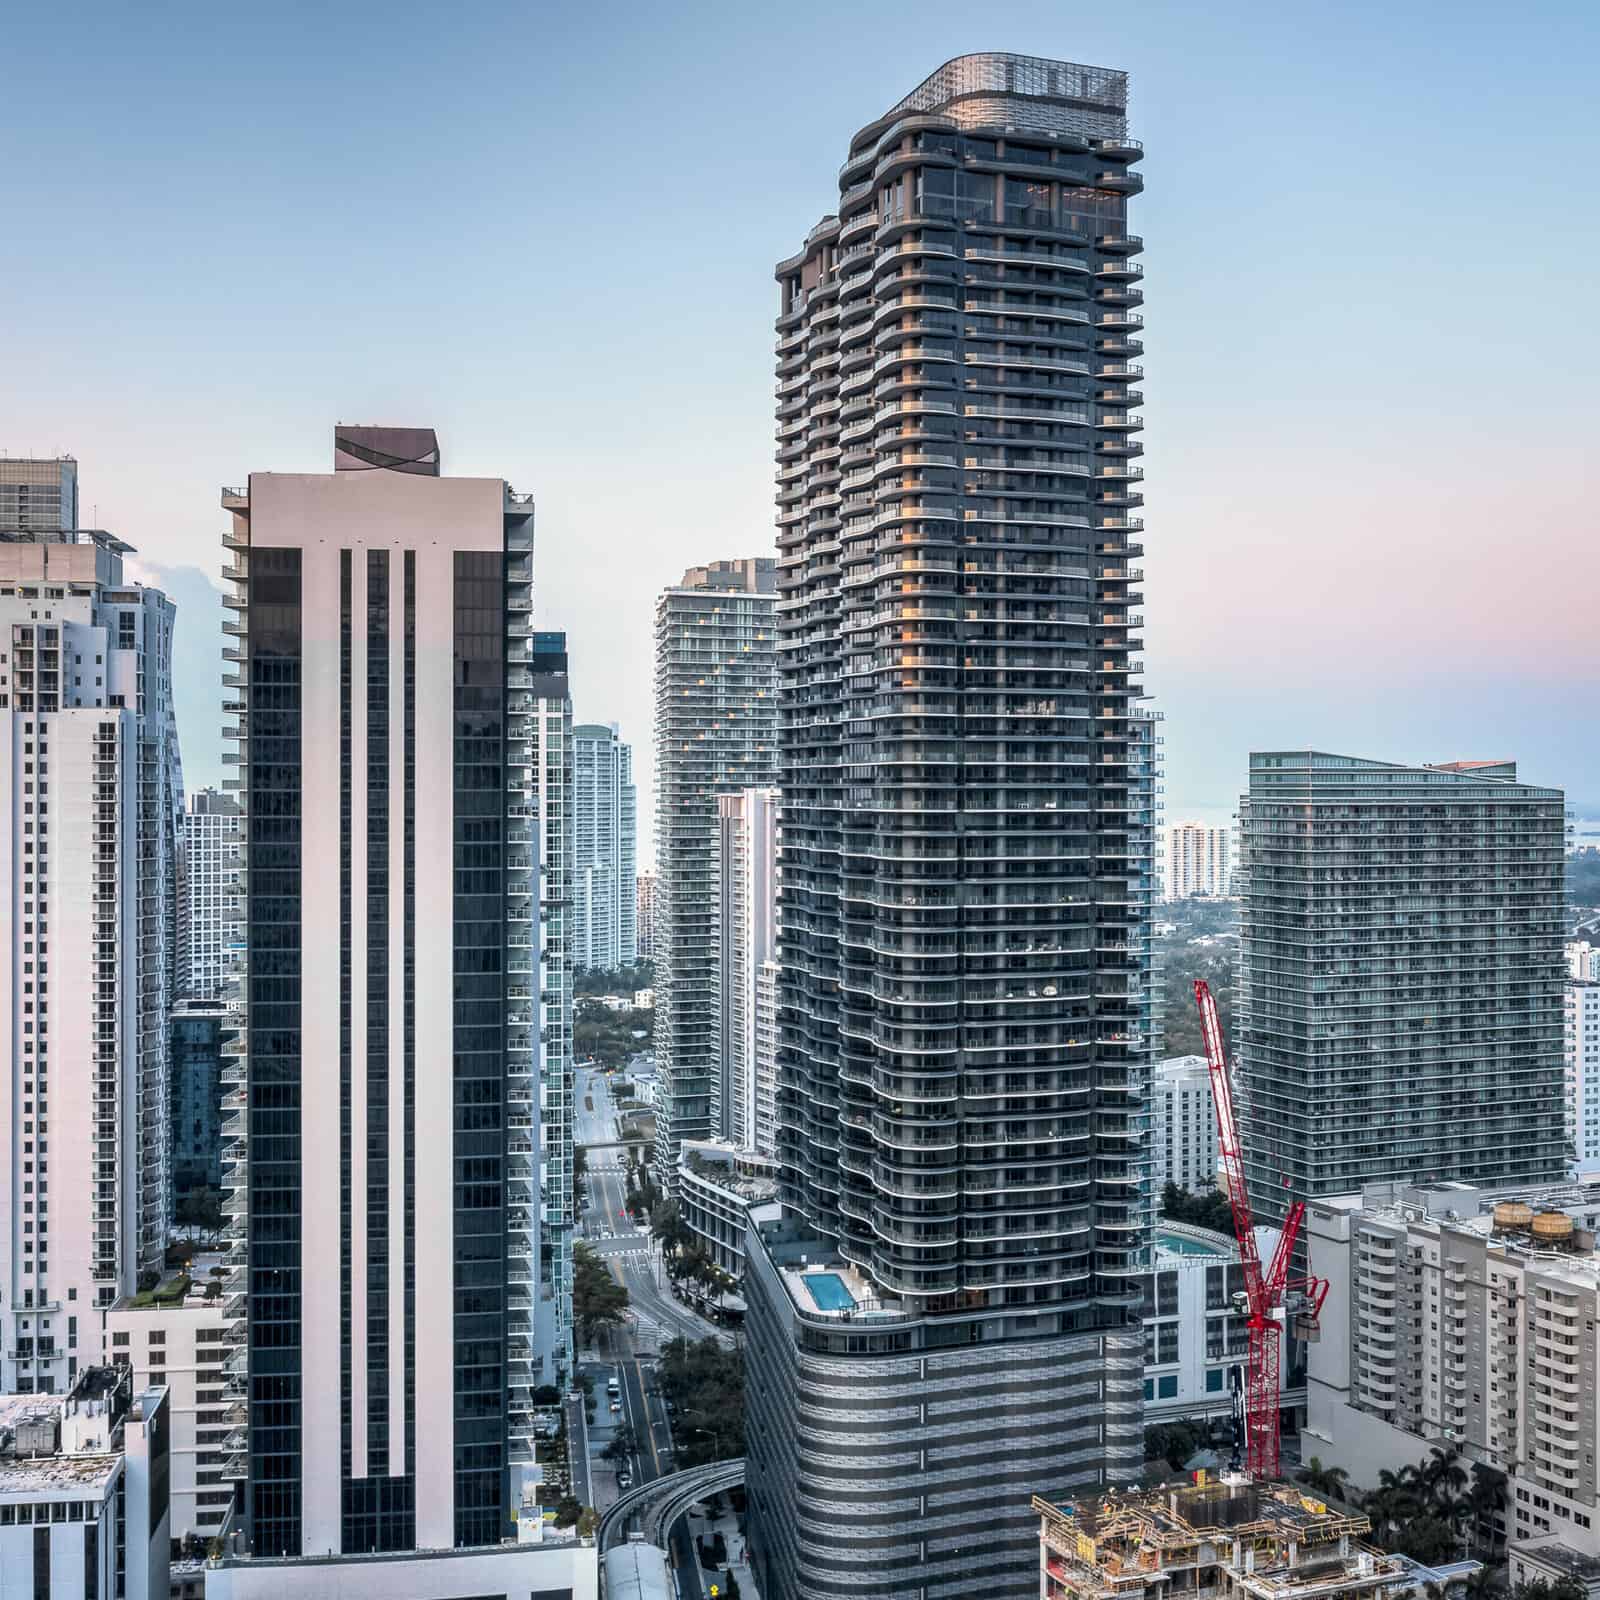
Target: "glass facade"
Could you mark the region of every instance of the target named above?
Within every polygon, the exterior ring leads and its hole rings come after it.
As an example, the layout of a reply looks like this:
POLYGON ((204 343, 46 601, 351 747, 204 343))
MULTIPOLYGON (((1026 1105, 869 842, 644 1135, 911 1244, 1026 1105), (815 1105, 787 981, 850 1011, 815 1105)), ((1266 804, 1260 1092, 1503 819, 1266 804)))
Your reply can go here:
POLYGON ((1030 1493, 1061 1495, 1138 1472, 1140 1276, 1149 1268, 1148 1108, 1154 760, 1140 701, 1139 371, 1140 240, 1126 231, 1140 148, 1126 136, 1124 74, 999 54, 958 58, 851 142, 837 207, 776 270, 781 823, 777 1142, 784 1224, 750 1288, 751 1514, 767 1600, 854 1594, 964 1597, 977 1565, 1006 1594, 1037 1580, 1037 1536, 1023 1508, 1030 1493), (807 1356, 816 1311, 783 1289, 792 1262, 833 1258, 904 1351, 960 1350, 974 1387, 957 1396, 942 1356, 882 1359, 862 1340, 857 1369, 807 1356), (867 1394, 892 1395, 903 1411, 865 1412, 867 1394))
POLYGON ((455 1520, 457 1545, 497 1543, 504 1528, 507 1268, 504 876, 504 726, 505 704, 504 557, 500 553, 457 552, 454 557, 454 1129, 455 1520))
POLYGON ((1369 1182, 1462 1182, 1489 1188, 1561 1180, 1565 1170, 1563 1043, 1564 799, 1560 791, 1519 782, 1510 761, 1412 767, 1315 751, 1254 753, 1240 815, 1240 964, 1235 1009, 1235 1072, 1242 1095, 1248 1177, 1258 1211, 1280 1215, 1286 1199, 1353 1193, 1369 1182))
POLYGON ((301 558, 298 549, 264 549, 251 557, 248 700, 251 752, 247 806, 250 880, 247 933, 249 1167, 248 1171, 249 1511, 257 1554, 299 1554, 301 1542, 302 1389, 300 1320, 301 1258, 301 1011, 300 908, 301 824, 301 558))

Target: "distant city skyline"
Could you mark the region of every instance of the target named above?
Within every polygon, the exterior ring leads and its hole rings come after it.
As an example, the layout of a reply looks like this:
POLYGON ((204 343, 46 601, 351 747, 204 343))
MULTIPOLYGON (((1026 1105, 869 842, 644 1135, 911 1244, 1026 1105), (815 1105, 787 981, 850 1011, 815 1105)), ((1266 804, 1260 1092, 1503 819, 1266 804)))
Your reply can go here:
POLYGON ((577 714, 621 722, 638 750, 641 869, 655 863, 649 655, 654 596, 691 564, 772 550, 771 262, 792 245, 796 217, 823 206, 839 138, 948 56, 992 46, 1127 66, 1138 86, 1134 114, 1153 153, 1141 222, 1164 315, 1150 326, 1145 440, 1164 466, 1148 497, 1147 683, 1163 711, 1168 816, 1231 814, 1252 745, 1459 757, 1515 753, 1523 772, 1600 815, 1600 742, 1578 740, 1595 677, 1590 598, 1600 586, 1600 542, 1582 536, 1595 495, 1586 374, 1600 363, 1600 323, 1480 317, 1503 298, 1507 252, 1484 244, 1498 218, 1538 216, 1539 248, 1515 267, 1544 305, 1583 305, 1600 222, 1572 197, 1572 176, 1600 157, 1589 79, 1600 35, 1593 6, 1349 5, 1318 13, 1255 3, 1064 12, 1053 0, 927 1, 909 59, 900 17, 818 0, 805 26, 731 3, 565 11, 484 2, 418 41, 418 8, 209 12, 189 26, 107 6, 71 30, 42 8, 9 18, 7 42, 30 70, 8 83, 10 215, 36 217, 50 245, 0 264, 7 323, 0 443, 14 454, 72 452, 80 462, 82 515, 120 533, 179 604, 176 693, 191 787, 220 780, 215 679, 221 607, 197 624, 184 599, 198 572, 217 580, 215 488, 260 461, 321 471, 329 420, 435 424, 452 474, 506 473, 539 499, 540 627, 569 632, 577 714), (1537 586, 1507 564, 1512 544, 1535 540, 1560 581, 1537 586), (650 272, 603 240, 622 220, 653 241, 650 272), (527 95, 482 93, 509 60, 532 63, 527 95), (62 83, 74 85, 74 116, 59 117, 62 83))

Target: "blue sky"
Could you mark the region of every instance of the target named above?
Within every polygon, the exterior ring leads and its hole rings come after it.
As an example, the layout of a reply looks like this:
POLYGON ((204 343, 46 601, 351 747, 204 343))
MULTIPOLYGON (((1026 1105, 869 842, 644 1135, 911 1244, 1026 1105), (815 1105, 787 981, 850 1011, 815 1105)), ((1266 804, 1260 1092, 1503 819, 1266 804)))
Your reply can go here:
POLYGON ((86 513, 135 543, 184 601, 181 703, 190 783, 216 776, 213 618, 195 573, 219 567, 217 487, 255 470, 327 470, 334 419, 434 425, 450 472, 504 475, 539 497, 539 620, 572 633, 579 717, 622 722, 648 773, 653 595, 691 563, 772 548, 772 266, 831 205, 848 138, 953 53, 998 47, 1128 68, 1147 184, 1134 225, 1146 238, 1147 664, 1166 728, 1168 814, 1226 814, 1253 748, 1311 744, 1403 760, 1507 754, 1600 813, 1600 758, 1593 732, 1600 557, 1592 432, 1600 321, 1594 315, 1600 11, 1588 4, 954 4, 378 6, 27 7, 7 18, 0 118, 0 447, 80 457, 86 513))

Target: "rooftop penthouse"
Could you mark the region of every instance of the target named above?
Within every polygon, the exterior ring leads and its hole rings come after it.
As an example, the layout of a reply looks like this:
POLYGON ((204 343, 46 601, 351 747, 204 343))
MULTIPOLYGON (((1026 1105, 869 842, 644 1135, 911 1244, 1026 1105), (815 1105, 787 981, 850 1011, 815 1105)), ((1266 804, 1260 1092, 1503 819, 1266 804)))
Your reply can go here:
POLYGON ((1225 1480, 1208 1484, 1173 1486, 1058 1504, 1035 1496, 1032 1506, 1040 1518, 1040 1593, 1044 1600, 1244 1600, 1387 1600, 1420 1592, 1431 1583, 1447 1594, 1480 1567, 1475 1561, 1431 1569, 1361 1542, 1371 1528, 1367 1517, 1335 1509, 1287 1484, 1225 1480))

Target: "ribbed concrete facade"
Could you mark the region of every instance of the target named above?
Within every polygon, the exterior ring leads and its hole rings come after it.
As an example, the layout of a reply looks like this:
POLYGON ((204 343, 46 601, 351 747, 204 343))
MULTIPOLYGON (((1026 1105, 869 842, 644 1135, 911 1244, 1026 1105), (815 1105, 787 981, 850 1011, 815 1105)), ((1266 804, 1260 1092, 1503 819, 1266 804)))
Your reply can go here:
POLYGON ((841 1288, 791 1285, 752 1234, 751 1390, 773 1425, 750 1427, 751 1524, 769 1600, 836 1595, 947 1597, 1035 1592, 1038 1550, 1027 1498, 1126 1478, 1140 1462, 1139 1275, 1148 1264, 1147 1118, 1153 793, 1146 726, 1135 727, 1138 579, 1136 356, 1141 242, 1126 224, 1140 147, 1127 137, 1125 74, 1039 58, 984 54, 953 60, 851 142, 838 207, 778 269, 778 489, 783 826, 778 1131, 783 1203, 802 1231, 771 1249, 834 1262, 841 1288), (835 1329, 819 1366, 812 1322, 835 1329))
POLYGON ((655 631, 656 779, 658 871, 655 916, 656 1053, 658 1066, 656 1171, 662 1185, 674 1183, 681 1140, 713 1135, 713 1079, 719 1068, 720 1031, 717 1012, 715 866, 718 843, 718 795, 772 783, 776 774, 775 576, 771 558, 751 558, 692 568, 658 600, 655 631))
POLYGON ((1566 1173, 1563 1053, 1564 803, 1561 791, 1518 782, 1512 761, 1409 766, 1315 751, 1252 753, 1249 792, 1241 801, 1241 952, 1236 1004, 1236 1072, 1246 1103, 1249 1180, 1258 1207, 1358 1190, 1366 1183, 1463 1181, 1483 1185, 1555 1181, 1566 1173))
POLYGON ((816 1249, 803 1230, 767 1222, 753 1226, 746 1239, 747 1364, 746 1417, 751 1559, 765 1600, 814 1600, 823 1596, 965 1600, 978 1593, 1015 1600, 1034 1594, 1026 1561, 1029 1494, 1039 1484, 1073 1485, 1137 1479, 1142 1451, 1142 1335, 1136 1329, 1014 1340, 995 1322, 858 1312, 847 1323, 805 1305, 785 1271, 816 1249))

